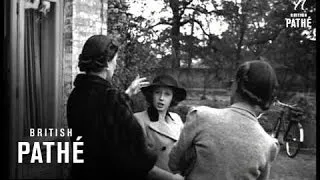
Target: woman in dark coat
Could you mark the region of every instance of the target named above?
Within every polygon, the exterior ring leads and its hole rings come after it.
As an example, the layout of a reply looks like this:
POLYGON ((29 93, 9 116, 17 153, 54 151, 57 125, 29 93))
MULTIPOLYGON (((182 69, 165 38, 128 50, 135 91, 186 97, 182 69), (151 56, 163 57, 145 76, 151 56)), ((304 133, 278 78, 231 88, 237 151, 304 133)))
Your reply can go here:
POLYGON ((109 36, 99 35, 94 35, 87 40, 79 57, 79 69, 86 74, 78 74, 74 83, 75 88, 72 90, 67 103, 67 116, 69 128, 72 128, 72 134, 71 141, 74 142, 78 136, 82 137, 80 141, 85 143, 82 147, 83 153, 77 158, 84 159, 84 163, 73 163, 71 173, 72 178, 87 178, 120 179, 144 179, 150 169, 154 166, 156 159, 156 155, 146 145, 142 129, 137 121, 134 117, 130 105, 130 96, 137 93, 141 87, 148 85, 144 78, 136 78, 124 93, 114 88, 111 83, 112 77, 117 64, 118 47, 109 36))

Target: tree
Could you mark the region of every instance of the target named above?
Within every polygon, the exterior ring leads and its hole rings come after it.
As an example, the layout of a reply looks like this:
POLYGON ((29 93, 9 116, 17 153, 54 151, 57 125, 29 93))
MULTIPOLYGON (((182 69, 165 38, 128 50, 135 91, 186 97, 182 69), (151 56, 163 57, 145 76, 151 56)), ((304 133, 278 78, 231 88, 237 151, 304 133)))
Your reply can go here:
POLYGON ((137 75, 144 76, 150 76, 158 66, 158 60, 155 55, 154 50, 153 46, 152 48, 153 39, 147 36, 152 36, 152 32, 142 27, 141 24, 147 20, 140 16, 136 17, 129 13, 128 14, 128 9, 129 5, 124 1, 108 1, 108 33, 112 35, 121 44, 120 49, 118 60, 118 67, 114 76, 114 81, 116 86, 122 89, 124 89, 128 87, 132 81, 137 75))
POLYGON ((228 29, 219 37, 213 34, 207 33, 205 29, 202 30, 207 37, 208 45, 204 50, 203 63, 210 67, 221 68, 225 69, 231 65, 234 70, 242 61, 254 59, 269 59, 273 64, 287 67, 292 71, 302 76, 309 81, 311 76, 314 76, 315 72, 312 68, 315 64, 315 42, 306 37, 302 32, 312 32, 315 27, 315 1, 309 1, 306 5, 308 11, 313 20, 311 29, 289 29, 285 27, 284 19, 289 16, 293 12, 293 2, 289 1, 258 1, 253 0, 249 1, 243 1, 238 4, 234 2, 224 1, 221 3, 222 8, 216 12, 217 15, 222 16, 229 25, 228 29), (304 68, 294 68, 299 66, 304 68), (287 56, 291 57, 289 60, 287 56), (290 48, 285 48, 287 46, 290 48))
POLYGON ((282 66, 286 67, 298 75, 303 76, 309 87, 315 75, 315 40, 315 34, 310 33, 315 29, 316 19, 315 12, 315 0, 307 0, 305 6, 307 11, 313 20, 311 29, 290 29, 286 28, 284 19, 293 11, 294 5, 292 1, 288 0, 273 0, 261 1, 257 0, 227 1, 226 0, 219 2, 214 0, 210 1, 206 0, 163 0, 164 6, 161 12, 171 12, 169 16, 162 16, 159 21, 154 23, 149 19, 140 19, 144 27, 137 30, 144 33, 149 39, 150 46, 157 45, 152 50, 156 56, 162 56, 162 66, 169 65, 173 68, 180 67, 180 64, 186 64, 190 69, 192 65, 192 60, 198 60, 202 63, 201 66, 212 68, 216 74, 217 80, 226 80, 225 76, 230 75, 241 62, 254 59, 267 60, 277 67, 282 66), (210 30, 213 19, 220 19, 220 21, 228 25, 227 29, 219 35, 210 30), (163 30, 154 30, 160 25, 164 27, 163 30))
MULTIPOLYGON (((188 60, 189 62, 189 68, 191 65, 190 60, 197 54, 192 54, 193 51, 191 51, 191 54, 187 53, 188 48, 184 48, 181 42, 183 41, 188 45, 190 50, 191 43, 192 45, 194 37, 191 29, 191 35, 187 36, 183 36, 181 33, 181 27, 184 27, 186 25, 190 25, 194 28, 194 23, 196 22, 200 24, 198 20, 194 19, 197 14, 211 14, 212 12, 207 11, 205 7, 209 4, 215 3, 215 1, 210 2, 205 0, 197 1, 189 0, 163 0, 165 6, 162 11, 168 11, 168 8, 173 16, 169 17, 164 17, 160 19, 161 20, 148 28, 153 28, 159 25, 169 25, 164 31, 170 30, 169 37, 171 41, 171 53, 172 63, 171 68, 179 68, 182 60, 182 56, 184 53, 189 54, 188 60)), ((168 34, 165 34, 164 38, 160 38, 164 43, 168 34)))

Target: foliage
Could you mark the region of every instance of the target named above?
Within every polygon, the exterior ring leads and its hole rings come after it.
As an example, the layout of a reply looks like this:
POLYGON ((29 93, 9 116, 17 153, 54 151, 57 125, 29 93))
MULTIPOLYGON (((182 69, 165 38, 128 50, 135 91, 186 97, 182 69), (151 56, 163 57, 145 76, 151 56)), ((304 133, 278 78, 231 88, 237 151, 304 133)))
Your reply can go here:
POLYGON ((136 40, 132 39, 129 43, 123 46, 122 52, 119 58, 120 59, 116 71, 115 75, 114 80, 117 83, 118 87, 124 88, 128 87, 134 78, 138 75, 141 77, 152 77, 152 76, 154 72, 157 68, 158 67, 157 62, 158 61, 151 51, 150 53, 150 48, 148 43, 144 44, 140 43, 136 40))
POLYGON ((118 60, 118 66, 116 70, 115 74, 113 78, 115 85, 119 88, 124 89, 128 87, 134 78, 138 75, 141 77, 150 76, 158 66, 158 60, 156 57, 152 47, 152 42, 148 40, 148 35, 153 36, 149 31, 145 31, 140 25, 147 20, 140 16, 136 17, 131 15, 132 14, 127 13, 128 5, 123 1, 108 1, 109 5, 108 20, 108 33, 112 35, 120 42, 121 46, 119 55, 118 60))
POLYGON ((297 36, 301 32, 295 31, 286 31, 279 35, 278 41, 274 43, 274 46, 269 49, 269 52, 266 57, 273 60, 274 64, 279 64, 281 68, 292 73, 290 73, 292 77, 284 76, 278 81, 280 85, 279 90, 284 91, 292 91, 294 88, 293 82, 297 82, 300 78, 299 84, 300 83, 302 90, 307 92, 311 89, 315 89, 315 84, 316 76, 315 78, 316 66, 316 43, 302 36, 297 36))
POLYGON ((183 105, 180 105, 176 106, 170 109, 171 112, 174 112, 178 114, 181 118, 184 123, 185 123, 187 114, 189 112, 190 108, 191 107, 183 105))
MULTIPOLYGON (((269 61, 276 68, 285 69, 290 75, 280 74, 280 89, 285 92, 292 88, 293 82, 302 78, 300 86, 305 91, 314 90, 315 78, 316 49, 313 31, 316 27, 316 19, 315 0, 307 0, 305 6, 308 13, 312 18, 312 29, 299 28, 295 29, 285 27, 285 19, 290 13, 295 12, 293 1, 287 0, 270 0, 264 1, 254 0, 237 2, 239 1, 191 0, 154 0, 154 2, 162 2, 164 6, 161 11, 164 15, 157 21, 149 17, 128 14, 125 8, 126 19, 121 25, 113 26, 112 21, 108 21, 108 27, 122 27, 117 32, 124 43, 123 48, 124 55, 120 57, 121 61, 119 71, 114 79, 122 86, 128 86, 129 81, 133 79, 137 74, 151 75, 155 68, 164 67, 186 67, 191 68, 196 65, 192 62, 198 61, 197 67, 211 67, 218 80, 226 80, 223 71, 233 72, 240 63, 247 60, 257 59, 269 61), (218 19, 227 25, 227 29, 219 34, 212 30, 212 24, 218 19)), ((144 1, 130 0, 134 3, 150 3, 150 1, 144 1)), ((117 20, 117 16, 111 15, 117 24, 122 21, 117 20)), ((216 24, 217 27, 223 24, 216 24)), ((114 29, 109 31, 114 33, 114 29)))
MULTIPOLYGON (((316 123, 316 101, 315 94, 311 93, 294 93, 289 96, 285 98, 280 98, 282 102, 284 102, 291 105, 295 105, 303 110, 304 113, 300 120, 302 124, 306 123, 308 124, 312 124, 316 123)), ((276 121, 279 116, 282 109, 281 107, 275 106, 271 106, 269 110, 259 119, 260 124, 261 124, 267 132, 271 131, 276 121)))
POLYGON ((316 120, 316 102, 315 97, 309 95, 305 93, 296 93, 289 101, 290 104, 296 104, 298 108, 299 107, 303 109, 304 113, 301 120, 303 122, 311 123, 312 121, 315 122, 316 120))

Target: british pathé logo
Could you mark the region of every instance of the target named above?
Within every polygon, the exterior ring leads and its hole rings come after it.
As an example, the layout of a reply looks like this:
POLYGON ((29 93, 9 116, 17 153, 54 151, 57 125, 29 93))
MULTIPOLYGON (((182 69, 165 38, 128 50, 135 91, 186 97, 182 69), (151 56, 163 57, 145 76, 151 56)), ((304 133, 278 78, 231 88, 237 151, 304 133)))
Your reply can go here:
POLYGON ((304 7, 306 0, 296 0, 298 1, 294 2, 294 6, 295 4, 294 9, 296 11, 298 6, 300 5, 302 11, 306 10, 305 9, 304 7))
POLYGON ((290 17, 286 18, 285 19, 286 27, 289 28, 306 28, 310 29, 312 20, 310 16, 309 17, 307 13, 305 10, 305 6, 306 0, 295 0, 297 1, 293 2, 294 6, 294 11, 296 11, 298 12, 290 13, 290 17), (299 7, 301 8, 298 8, 299 7))

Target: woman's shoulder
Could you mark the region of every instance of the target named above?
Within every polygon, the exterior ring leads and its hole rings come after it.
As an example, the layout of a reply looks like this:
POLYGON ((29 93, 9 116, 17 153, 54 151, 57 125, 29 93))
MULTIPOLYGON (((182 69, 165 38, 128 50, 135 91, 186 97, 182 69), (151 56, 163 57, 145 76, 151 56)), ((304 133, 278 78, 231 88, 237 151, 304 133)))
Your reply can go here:
POLYGON ((176 119, 181 119, 180 115, 177 113, 173 112, 169 112, 170 116, 175 120, 176 119))
POLYGON ((116 104, 117 107, 119 107, 118 105, 122 106, 126 106, 131 109, 132 105, 132 102, 130 98, 127 94, 120 90, 116 88, 106 88, 104 91, 105 97, 105 101, 113 105, 116 104))
POLYGON ((194 115, 199 118, 196 119, 208 119, 208 117, 214 117, 218 116, 224 112, 224 109, 219 109, 206 106, 198 106, 190 108, 189 112, 188 110, 187 116, 194 115))

